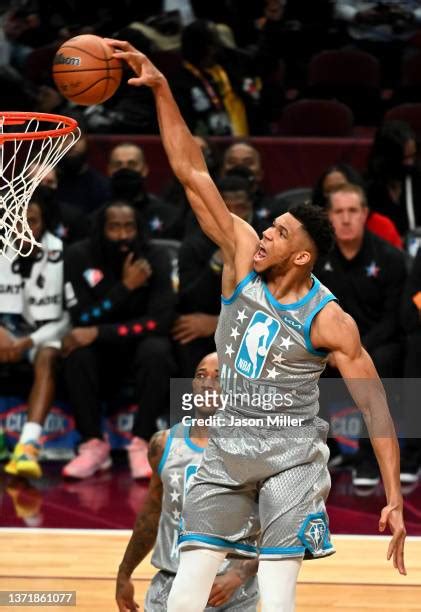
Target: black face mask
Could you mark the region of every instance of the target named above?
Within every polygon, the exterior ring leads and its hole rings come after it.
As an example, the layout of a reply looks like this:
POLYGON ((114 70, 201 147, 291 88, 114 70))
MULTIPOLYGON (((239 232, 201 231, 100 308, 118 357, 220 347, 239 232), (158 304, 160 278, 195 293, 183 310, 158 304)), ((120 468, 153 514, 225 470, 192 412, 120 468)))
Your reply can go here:
POLYGON ((60 164, 60 168, 63 173, 67 176, 74 177, 78 175, 81 171, 87 160, 87 153, 82 153, 72 156, 68 156, 64 157, 60 164))
POLYGON ((144 195, 144 181, 142 176, 137 171, 126 168, 122 168, 114 173, 111 177, 111 185, 112 197, 131 201, 139 199, 144 195))

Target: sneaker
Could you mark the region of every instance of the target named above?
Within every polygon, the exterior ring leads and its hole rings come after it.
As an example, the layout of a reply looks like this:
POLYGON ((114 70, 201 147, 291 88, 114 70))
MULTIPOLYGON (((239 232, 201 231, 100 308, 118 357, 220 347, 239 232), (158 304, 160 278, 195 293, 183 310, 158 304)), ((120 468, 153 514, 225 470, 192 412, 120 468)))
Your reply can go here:
POLYGON ((3 431, 0 431, 0 461, 1 461, 8 458, 9 457, 9 453, 7 447, 6 441, 6 437, 3 431))
POLYGON ((352 472, 352 482, 355 487, 374 487, 380 482, 380 478, 379 471, 376 465, 372 461, 365 459, 361 459, 355 466, 352 472))
POLYGON ((340 450, 338 442, 334 438, 329 438, 327 444, 329 448, 330 453, 328 463, 328 469, 332 469, 336 467, 342 466, 344 459, 342 454, 340 450))
POLYGON ((148 460, 148 443, 144 440, 138 437, 134 437, 131 442, 131 444, 127 447, 129 463, 132 477, 135 479, 146 478, 151 478, 152 474, 152 469, 148 460))
POLYGON ((420 466, 418 461, 414 454, 409 453, 404 450, 401 455, 400 474, 400 479, 401 483, 405 484, 409 484, 417 482, 420 470, 420 466))
POLYGON ((16 445, 11 458, 4 468, 5 472, 11 475, 17 476, 21 476, 25 478, 34 478, 39 479, 42 475, 42 471, 39 462, 40 445, 34 441, 29 441, 25 443, 19 443, 16 445))
POLYGON ((82 479, 90 477, 98 471, 105 470, 111 467, 112 463, 110 455, 110 446, 108 442, 98 439, 92 439, 79 446, 78 454, 75 458, 65 465, 62 471, 62 476, 67 477, 82 479))

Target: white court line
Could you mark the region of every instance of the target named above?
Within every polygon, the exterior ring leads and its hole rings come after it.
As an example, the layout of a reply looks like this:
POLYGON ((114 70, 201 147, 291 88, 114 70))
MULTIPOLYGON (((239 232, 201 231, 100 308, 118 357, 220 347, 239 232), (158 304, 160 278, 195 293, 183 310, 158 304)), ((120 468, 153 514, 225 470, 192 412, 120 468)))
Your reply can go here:
MULTIPOLYGON (((131 535, 133 530, 119 529, 83 529, 61 528, 27 528, 13 527, 9 528, 5 527, 0 527, 0 533, 22 534, 27 533, 38 534, 70 534, 93 535, 122 536, 131 535)), ((333 540, 371 540, 375 541, 382 540, 390 540, 391 535, 362 535, 358 534, 354 535, 350 534, 331 534, 333 540)), ((406 541, 421 541, 421 536, 407 536, 406 541)))

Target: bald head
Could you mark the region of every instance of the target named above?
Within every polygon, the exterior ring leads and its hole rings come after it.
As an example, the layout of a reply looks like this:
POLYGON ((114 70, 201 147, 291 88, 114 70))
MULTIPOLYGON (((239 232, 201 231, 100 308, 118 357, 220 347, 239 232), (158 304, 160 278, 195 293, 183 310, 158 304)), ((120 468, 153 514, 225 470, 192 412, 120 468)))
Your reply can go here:
POLYGON ((122 143, 113 148, 110 154, 108 166, 108 172, 110 176, 119 170, 124 169, 130 169, 136 171, 144 178, 148 175, 149 171, 145 158, 143 150, 138 146, 132 143, 122 143))
POLYGON ((261 182, 263 175, 260 153, 251 145, 247 143, 235 143, 226 149, 223 159, 223 163, 222 174, 224 175, 237 166, 242 166, 248 168, 253 174, 257 183, 261 182))

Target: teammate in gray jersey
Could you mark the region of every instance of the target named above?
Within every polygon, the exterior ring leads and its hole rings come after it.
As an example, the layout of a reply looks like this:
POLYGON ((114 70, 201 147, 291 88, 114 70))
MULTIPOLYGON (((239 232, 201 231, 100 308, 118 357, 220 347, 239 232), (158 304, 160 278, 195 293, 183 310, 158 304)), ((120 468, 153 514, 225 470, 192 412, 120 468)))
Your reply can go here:
POLYGON ((362 346, 355 321, 340 308, 331 293, 311 274, 317 256, 326 253, 332 244, 333 234, 324 212, 309 205, 301 205, 278 217, 260 240, 250 225, 229 212, 209 175, 201 152, 180 114, 165 78, 148 59, 126 42, 108 40, 116 50, 115 56, 126 61, 137 75, 128 82, 133 85, 150 87, 154 95, 163 144, 173 171, 183 185, 190 203, 203 231, 216 243, 223 253, 222 304, 216 341, 224 391, 235 399, 229 407, 228 422, 236 414, 246 422, 244 426, 228 426, 222 436, 212 433, 200 467, 195 476, 184 507, 179 568, 168 601, 168 612, 202 612, 218 568, 226 555, 259 555, 258 578, 263 612, 290 612, 294 609, 296 581, 303 557, 320 558, 332 552, 325 506, 330 484, 327 468, 326 425, 318 416, 318 381, 329 355, 344 378, 356 404, 362 411, 381 470, 387 501, 379 521, 380 532, 389 527, 393 534, 387 554, 401 574, 405 574, 403 505, 399 479, 399 447, 382 385, 370 357, 362 346), (273 417, 291 415, 303 419, 295 434, 271 424, 252 426, 250 418, 268 412, 268 403, 273 417), (261 532, 258 549, 253 548, 254 527, 247 519, 256 496, 258 497, 261 532), (256 394, 262 405, 242 400, 256 394))
MULTIPOLYGON (((195 424, 190 427, 180 423, 168 431, 158 432, 151 440, 149 456, 153 472, 145 504, 137 516, 136 523, 117 575, 116 598, 120 612, 134 611, 138 609, 134 599, 134 587, 130 577, 135 569, 154 546, 151 563, 160 570, 154 577, 146 594, 144 612, 165 612, 167 608, 167 599, 178 568, 179 554, 177 543, 181 513, 188 486, 201 461, 203 452, 208 442, 207 427, 195 424)), ((222 565, 212 587, 206 610, 216 610, 230 612, 256 612, 258 600, 257 575, 257 560, 233 560, 222 565)), ((203 358, 196 369, 193 390, 196 395, 219 390, 219 375, 217 354, 213 353, 203 358)), ((208 403, 208 405, 196 410, 194 418, 205 419, 215 412, 218 404, 208 403)), ((259 521, 256 513, 253 520, 259 521)))

